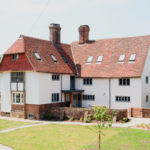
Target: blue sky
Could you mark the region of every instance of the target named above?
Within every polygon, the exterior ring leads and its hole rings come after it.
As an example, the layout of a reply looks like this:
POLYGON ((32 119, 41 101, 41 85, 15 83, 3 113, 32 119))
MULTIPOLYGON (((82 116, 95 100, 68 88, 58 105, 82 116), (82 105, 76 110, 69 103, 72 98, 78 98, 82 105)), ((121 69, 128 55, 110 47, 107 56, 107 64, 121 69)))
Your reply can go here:
POLYGON ((50 23, 58 23, 62 26, 61 36, 62 42, 66 43, 70 43, 78 40, 78 27, 83 24, 86 24, 90 26, 90 39, 98 39, 109 38, 122 37, 144 35, 150 35, 150 0, 5 0, 1 0, 0 5, 0 53, 1 53, 8 49, 14 41, 18 38, 20 34, 31 36, 44 39, 49 39, 49 31, 48 27, 50 23))

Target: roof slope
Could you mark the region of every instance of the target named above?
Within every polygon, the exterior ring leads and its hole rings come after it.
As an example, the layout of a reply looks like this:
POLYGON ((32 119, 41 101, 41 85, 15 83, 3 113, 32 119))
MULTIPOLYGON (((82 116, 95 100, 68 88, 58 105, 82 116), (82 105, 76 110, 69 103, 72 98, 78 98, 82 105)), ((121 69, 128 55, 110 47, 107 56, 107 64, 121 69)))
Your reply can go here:
POLYGON ((65 44, 55 45, 51 42, 46 40, 43 40, 25 36, 21 36, 21 38, 16 41, 6 52, 5 55, 11 54, 14 53, 25 53, 28 59, 35 71, 41 72, 45 72, 58 73, 72 74, 76 73, 75 67, 72 56, 70 45, 65 44), (35 56, 34 53, 35 52, 39 53, 40 57, 41 57, 41 61, 38 61, 35 56), (58 63, 54 63, 50 55, 53 54, 56 58, 58 61, 58 63), (62 56, 63 56, 68 60, 69 64, 66 64, 63 59, 62 56))
POLYGON ((81 45, 78 44, 78 42, 73 42, 71 45, 72 50, 77 68, 79 73, 79 77, 99 77, 103 78, 128 77, 139 77, 141 76, 148 51, 150 44, 150 36, 141 36, 137 37, 121 38, 99 40, 81 45), (129 63, 129 59, 131 54, 136 54, 136 56, 135 63, 129 63), (124 63, 118 63, 118 60, 121 54, 125 54, 125 58, 124 63), (96 64, 97 57, 101 55, 103 55, 103 59, 101 64, 96 64), (91 64, 86 64, 86 59, 87 61, 88 56, 93 56, 93 60, 91 64))

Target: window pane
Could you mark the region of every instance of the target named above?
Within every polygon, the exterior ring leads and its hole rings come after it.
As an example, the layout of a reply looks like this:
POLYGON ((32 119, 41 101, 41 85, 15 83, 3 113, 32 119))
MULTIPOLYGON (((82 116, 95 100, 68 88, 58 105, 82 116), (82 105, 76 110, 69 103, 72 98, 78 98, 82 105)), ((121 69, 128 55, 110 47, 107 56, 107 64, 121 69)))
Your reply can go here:
POLYGON ((130 60, 131 61, 135 61, 136 54, 131 54, 129 61, 130 60))
POLYGON ((89 56, 86 62, 87 63, 91 63, 93 59, 93 56, 89 56))
POLYGON ((40 55, 36 52, 34 52, 34 54, 37 60, 41 60, 41 59, 40 55))
POLYGON ((98 56, 97 63, 98 63, 102 62, 103 56, 98 56))
POLYGON ((125 58, 125 55, 123 54, 121 55, 120 56, 118 61, 120 62, 123 62, 125 58))
POLYGON ((55 56, 54 55, 50 55, 52 59, 54 62, 58 62, 55 56))
POLYGON ((20 93, 16 93, 16 103, 20 103, 20 93))

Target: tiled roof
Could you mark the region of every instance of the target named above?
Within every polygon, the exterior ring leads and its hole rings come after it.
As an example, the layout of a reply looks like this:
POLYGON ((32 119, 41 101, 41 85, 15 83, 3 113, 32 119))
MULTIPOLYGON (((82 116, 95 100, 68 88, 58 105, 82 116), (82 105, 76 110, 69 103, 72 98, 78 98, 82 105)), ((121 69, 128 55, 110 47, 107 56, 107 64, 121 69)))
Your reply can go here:
POLYGON ((76 73, 75 66, 73 61, 73 57, 72 57, 70 45, 64 44, 56 45, 52 44, 52 42, 45 40, 38 39, 30 37, 25 36, 21 36, 21 38, 16 41, 6 52, 5 55, 11 54, 14 53, 25 53, 30 63, 35 71, 42 72, 61 73, 70 74, 74 74, 76 73), (57 58, 58 62, 59 63, 54 63, 51 57, 49 56, 52 54, 57 58), (41 61, 38 61, 35 56, 34 53, 34 52, 38 52, 41 58, 41 61), (69 64, 66 64, 63 59, 62 56, 63 56, 68 60, 69 64))
POLYGON ((142 73, 144 66, 144 65, 150 44, 150 36, 140 36, 138 37, 121 38, 113 39, 108 39, 93 41, 90 42, 82 45, 77 42, 73 42, 71 45, 72 50, 77 68, 78 68, 79 75, 77 76, 82 77, 95 77, 106 78, 127 77, 140 77, 142 73), (129 63, 129 59, 131 54, 136 54, 136 56, 135 63, 129 63), (125 54, 125 58, 124 63, 118 63, 118 60, 121 54, 125 54), (97 57, 101 55, 103 55, 103 59, 101 64, 96 64, 97 57), (91 64, 86 64, 86 61, 89 56, 93 56, 93 59, 91 64))

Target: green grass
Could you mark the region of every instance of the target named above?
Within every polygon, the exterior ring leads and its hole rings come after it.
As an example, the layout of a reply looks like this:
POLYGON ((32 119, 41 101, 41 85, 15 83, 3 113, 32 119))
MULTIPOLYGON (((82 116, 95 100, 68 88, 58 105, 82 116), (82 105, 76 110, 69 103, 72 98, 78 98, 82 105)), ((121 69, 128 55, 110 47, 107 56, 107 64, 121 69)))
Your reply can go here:
POLYGON ((26 122, 16 121, 12 121, 8 120, 0 119, 0 130, 2 130, 15 127, 29 124, 34 124, 31 122, 26 122))
MULTIPOLYGON (((95 130, 90 130, 91 127, 82 126, 68 125, 43 125, 45 126, 41 126, 26 128, 10 132, 0 134, 0 143, 14 148, 16 150, 97 150, 97 141, 98 143, 97 134, 93 131, 95 130)), ((104 133, 105 134, 102 138, 102 150, 150 150, 150 132, 148 131, 134 129, 122 128, 114 128, 104 131, 104 133)))

